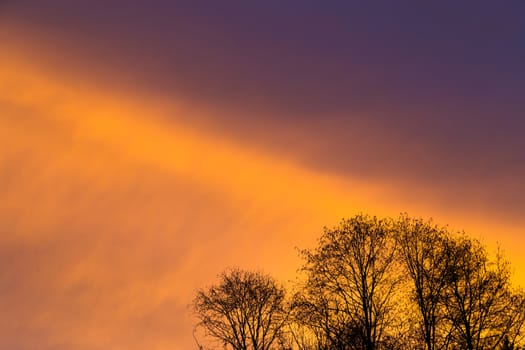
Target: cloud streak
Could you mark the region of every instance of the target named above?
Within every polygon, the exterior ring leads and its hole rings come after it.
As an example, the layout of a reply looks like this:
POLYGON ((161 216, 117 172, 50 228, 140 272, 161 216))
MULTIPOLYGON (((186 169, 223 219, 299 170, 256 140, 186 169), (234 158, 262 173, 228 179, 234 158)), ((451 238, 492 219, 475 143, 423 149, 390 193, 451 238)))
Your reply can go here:
MULTIPOLYGON (((52 81, 17 58, 2 61, 2 149, 0 167, 3 186, 1 196, 1 269, 2 345, 18 349, 96 349, 187 348, 191 346, 191 320, 186 309, 196 288, 203 285, 226 266, 239 265, 276 271, 282 276, 291 276, 296 267, 293 246, 313 239, 310 233, 326 222, 362 205, 358 200, 366 189, 343 180, 314 173, 270 156, 247 150, 217 136, 198 133, 186 127, 142 115, 155 114, 155 105, 124 102, 103 92, 73 87, 70 83, 52 81)), ((173 112, 182 113, 183 109, 174 107, 173 112)))
MULTIPOLYGON (((294 247, 312 245, 322 226, 335 224, 340 218, 362 211, 393 216, 402 211, 433 217, 491 241, 500 240, 518 268, 525 265, 518 249, 523 241, 523 131, 520 69, 522 49, 511 45, 523 28, 511 15, 506 26, 483 30, 485 41, 478 38, 480 24, 497 24, 511 9, 497 11, 489 17, 482 4, 464 24, 460 18, 465 9, 453 14, 438 10, 437 24, 447 19, 451 27, 444 32, 403 9, 392 9, 409 25, 420 24, 422 32, 388 31, 401 21, 389 15, 391 9, 304 6, 277 10, 273 1, 253 8, 240 4, 195 8, 179 3, 157 1, 151 10, 136 2, 103 2, 72 2, 53 0, 48 7, 31 1, 9 2, 2 7, 0 74, 0 348, 21 349, 188 349, 194 346, 191 334, 193 321, 187 309, 196 288, 209 284, 223 268, 234 265, 264 269, 285 281, 293 276, 298 265, 294 247), (374 23, 383 23, 376 34, 374 23), (461 46, 469 40, 474 48, 461 46)), ((434 10, 421 5, 427 19, 434 10)))

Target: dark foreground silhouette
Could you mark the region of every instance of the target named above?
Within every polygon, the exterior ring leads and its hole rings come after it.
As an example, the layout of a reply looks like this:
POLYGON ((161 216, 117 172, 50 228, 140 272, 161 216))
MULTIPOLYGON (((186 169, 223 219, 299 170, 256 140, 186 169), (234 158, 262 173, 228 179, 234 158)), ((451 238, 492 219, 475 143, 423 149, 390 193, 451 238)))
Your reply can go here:
POLYGON ((324 230, 315 249, 300 251, 304 263, 300 271, 300 282, 289 292, 274 279, 263 273, 232 269, 222 273, 218 284, 198 292, 193 303, 193 310, 199 321, 197 327, 213 340, 216 348, 239 350, 395 350, 400 349, 443 350, 496 350, 525 349, 525 338, 522 334, 525 317, 525 295, 522 290, 511 285, 509 264, 499 250, 491 256, 483 244, 463 233, 454 233, 429 221, 411 218, 404 214, 396 219, 359 215, 343 221, 336 227, 324 230))

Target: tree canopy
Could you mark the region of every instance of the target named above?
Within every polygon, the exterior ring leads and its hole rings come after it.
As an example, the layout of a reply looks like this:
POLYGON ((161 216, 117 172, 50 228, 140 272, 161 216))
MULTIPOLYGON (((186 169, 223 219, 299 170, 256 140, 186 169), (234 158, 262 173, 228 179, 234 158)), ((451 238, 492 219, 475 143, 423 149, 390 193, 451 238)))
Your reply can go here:
POLYGON ((282 341, 284 327, 287 321, 288 309, 285 305, 285 290, 271 277, 259 272, 253 272, 237 269, 233 269, 223 273, 220 277, 220 283, 198 292, 193 304, 195 312, 199 319, 199 324, 209 335, 235 350, 270 350, 276 348, 276 344, 282 341))
POLYGON ((480 241, 435 224, 431 220, 415 219, 405 214, 396 219, 359 215, 341 221, 338 226, 324 229, 315 248, 299 251, 303 260, 302 277, 288 298, 284 288, 268 275, 236 269, 226 271, 220 277, 220 283, 198 292, 193 305, 200 326, 210 336, 233 350, 270 350, 274 349, 321 350, 391 350, 403 349, 444 350, 462 349, 475 350, 525 349, 523 326, 525 322, 525 293, 511 283, 510 265, 500 250, 491 255, 480 241))

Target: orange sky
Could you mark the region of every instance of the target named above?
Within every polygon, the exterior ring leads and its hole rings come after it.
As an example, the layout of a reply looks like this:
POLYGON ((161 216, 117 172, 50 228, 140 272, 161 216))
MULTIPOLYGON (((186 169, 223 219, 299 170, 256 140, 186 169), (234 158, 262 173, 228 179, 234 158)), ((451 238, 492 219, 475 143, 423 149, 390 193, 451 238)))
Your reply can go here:
POLYGON ((227 113, 210 105, 198 105, 183 98, 155 98, 138 87, 120 90, 106 83, 103 76, 86 78, 86 73, 71 68, 65 73, 54 66, 36 62, 24 47, 5 45, 0 57, 0 182, 0 348, 13 349, 181 349, 194 347, 192 336, 193 322, 188 307, 197 288, 213 283, 215 276, 228 266, 263 269, 284 281, 292 278, 300 263, 294 247, 311 246, 324 225, 335 225, 340 218, 360 212, 394 216, 405 210, 414 216, 433 217, 439 222, 481 238, 491 247, 499 240, 517 270, 516 281, 525 281, 525 259, 521 255, 523 225, 519 222, 510 222, 499 216, 490 216, 481 208, 459 208, 439 198, 440 189, 324 172, 283 156, 270 147, 265 150, 192 120, 207 120, 198 116, 227 113))

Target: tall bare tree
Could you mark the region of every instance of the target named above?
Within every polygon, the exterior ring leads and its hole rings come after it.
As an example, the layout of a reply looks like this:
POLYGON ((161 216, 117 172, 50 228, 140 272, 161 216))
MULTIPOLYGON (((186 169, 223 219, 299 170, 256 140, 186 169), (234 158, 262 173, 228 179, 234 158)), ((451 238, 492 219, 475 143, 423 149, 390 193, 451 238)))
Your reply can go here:
POLYGON ((232 269, 221 274, 219 284, 199 291, 193 303, 194 311, 199 321, 198 326, 203 328, 206 334, 216 339, 225 346, 229 346, 234 350, 267 350, 278 349, 283 337, 284 327, 289 314, 288 308, 285 304, 285 289, 269 276, 261 273, 246 271, 238 269, 232 269))
POLYGON ((410 287, 409 291, 417 310, 417 321, 420 334, 423 339, 426 350, 433 350, 447 348, 448 330, 442 328, 443 310, 443 298, 448 281, 447 274, 451 265, 449 243, 449 234, 446 228, 440 227, 429 221, 411 218, 403 214, 395 223, 400 255, 403 264, 403 268, 409 278, 410 287))
POLYGON ((392 224, 390 220, 384 220, 364 215, 359 215, 341 222, 339 226, 332 229, 325 229, 319 241, 319 246, 314 250, 304 250, 302 254, 306 261, 303 270, 308 274, 303 297, 303 305, 306 311, 305 322, 318 331, 323 329, 323 339, 328 342, 329 349, 360 349, 373 350, 385 348, 389 329, 395 317, 394 311, 394 297, 399 281, 395 257, 395 241, 392 236, 392 224))

